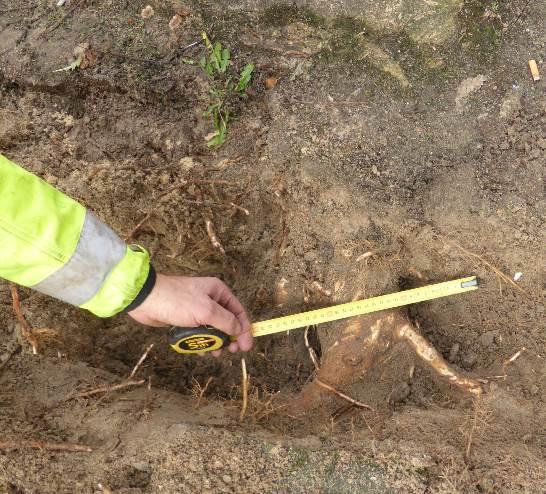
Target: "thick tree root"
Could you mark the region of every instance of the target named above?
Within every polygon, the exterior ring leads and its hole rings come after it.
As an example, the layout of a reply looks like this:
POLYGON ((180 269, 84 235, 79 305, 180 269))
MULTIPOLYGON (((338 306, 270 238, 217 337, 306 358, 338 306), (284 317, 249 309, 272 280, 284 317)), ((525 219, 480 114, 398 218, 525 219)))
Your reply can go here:
POLYGON ((479 382, 463 375, 448 364, 434 347, 422 336, 417 328, 399 311, 387 311, 381 313, 363 316, 349 320, 341 329, 334 328, 327 330, 321 340, 324 350, 324 343, 328 344, 322 355, 320 369, 317 370, 316 379, 304 387, 300 395, 293 404, 293 410, 302 412, 318 406, 328 391, 318 383, 325 381, 340 391, 357 381, 373 367, 383 362, 394 345, 399 342, 404 342, 425 365, 441 378, 474 397, 480 396, 482 392, 479 382), (339 337, 332 342, 330 335, 337 334, 339 337))

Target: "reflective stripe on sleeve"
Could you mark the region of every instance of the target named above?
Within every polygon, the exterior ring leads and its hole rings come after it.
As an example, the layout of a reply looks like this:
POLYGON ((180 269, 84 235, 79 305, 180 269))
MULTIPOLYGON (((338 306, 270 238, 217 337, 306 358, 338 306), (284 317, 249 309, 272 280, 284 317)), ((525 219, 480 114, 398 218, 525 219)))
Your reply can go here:
POLYGON ((36 285, 31 288, 76 306, 80 306, 91 300, 99 291, 112 271, 122 260, 126 253, 126 245, 113 231, 88 210, 86 214, 78 243, 74 252, 69 260, 59 269, 36 285))

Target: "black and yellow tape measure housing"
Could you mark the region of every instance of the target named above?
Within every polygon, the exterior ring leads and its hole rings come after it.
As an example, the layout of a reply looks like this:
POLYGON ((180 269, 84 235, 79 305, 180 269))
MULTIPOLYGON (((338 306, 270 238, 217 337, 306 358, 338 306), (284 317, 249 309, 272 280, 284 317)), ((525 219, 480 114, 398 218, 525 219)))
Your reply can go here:
POLYGON ((173 327, 169 332, 169 343, 173 350, 182 354, 192 354, 217 350, 229 345, 231 339, 229 335, 210 326, 201 327, 197 333, 195 328, 173 327))

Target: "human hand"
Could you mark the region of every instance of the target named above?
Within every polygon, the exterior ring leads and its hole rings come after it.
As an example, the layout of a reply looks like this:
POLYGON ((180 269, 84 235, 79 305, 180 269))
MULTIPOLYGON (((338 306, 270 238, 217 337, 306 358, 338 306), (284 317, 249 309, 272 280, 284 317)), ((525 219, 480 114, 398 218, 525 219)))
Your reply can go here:
MULTIPOLYGON (((231 352, 250 350, 253 342, 250 322, 243 307, 227 286, 217 278, 207 277, 186 277, 157 274, 156 282, 152 291, 140 306, 128 313, 132 318, 143 324, 157 327, 170 325, 184 327, 195 327, 205 325, 210 325, 226 333, 237 337, 237 341, 232 342, 227 349, 231 352)), ((221 350, 210 352, 215 356, 220 355, 221 350)))

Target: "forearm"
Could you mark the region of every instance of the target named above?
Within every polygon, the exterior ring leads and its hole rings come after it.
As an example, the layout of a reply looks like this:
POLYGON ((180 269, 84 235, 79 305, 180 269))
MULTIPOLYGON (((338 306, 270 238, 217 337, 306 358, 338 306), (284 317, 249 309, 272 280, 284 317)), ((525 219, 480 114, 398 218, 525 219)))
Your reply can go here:
POLYGON ((150 265, 148 252, 137 246, 128 246, 90 211, 30 173, 24 170, 0 155, 0 277, 34 289, 88 310, 101 317, 108 317, 129 308, 134 308, 152 288, 155 276, 150 265))

